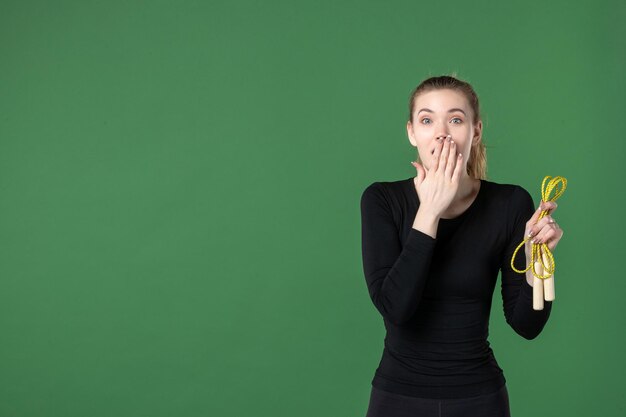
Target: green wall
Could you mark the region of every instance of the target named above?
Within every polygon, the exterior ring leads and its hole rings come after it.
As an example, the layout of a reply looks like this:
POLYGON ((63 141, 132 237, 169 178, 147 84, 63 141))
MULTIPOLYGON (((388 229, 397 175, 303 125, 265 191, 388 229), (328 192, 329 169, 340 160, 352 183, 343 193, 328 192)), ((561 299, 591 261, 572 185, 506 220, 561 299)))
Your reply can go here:
POLYGON ((408 94, 424 77, 453 73, 475 86, 481 100, 490 181, 523 185, 538 203, 543 176, 565 176, 569 184, 554 215, 565 232, 556 250, 556 295, 552 315, 541 336, 530 342, 516 335, 505 322, 497 283, 489 339, 507 378, 513 416, 623 416, 624 335, 623 188, 626 7, 624 1, 479 2, 348 1, 242 1, 0 1, 0 417, 201 416, 365 416, 372 376, 382 353, 384 330, 381 318, 368 297, 361 264, 359 195, 373 181, 405 179, 416 174, 409 161, 416 158, 405 131, 408 94))

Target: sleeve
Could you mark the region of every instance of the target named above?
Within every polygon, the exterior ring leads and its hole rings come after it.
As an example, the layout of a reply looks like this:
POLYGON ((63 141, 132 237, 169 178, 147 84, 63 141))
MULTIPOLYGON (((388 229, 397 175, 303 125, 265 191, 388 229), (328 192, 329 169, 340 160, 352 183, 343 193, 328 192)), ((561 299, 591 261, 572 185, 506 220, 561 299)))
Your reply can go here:
POLYGON ((383 317, 394 324, 401 324, 409 320, 415 312, 422 296, 435 246, 436 239, 412 227, 405 242, 401 244, 398 229, 394 222, 391 207, 386 199, 380 182, 375 182, 366 188, 361 197, 362 237, 362 253, 364 274, 371 300, 383 317))
MULTIPOLYGON (((531 340, 538 336, 547 322, 552 308, 552 301, 544 301, 544 310, 533 310, 533 287, 527 282, 525 274, 515 272, 511 267, 511 259, 514 251, 524 238, 526 223, 532 216, 536 209, 531 195, 522 186, 516 186, 510 199, 508 211, 509 230, 512 230, 501 261, 501 290, 504 314, 507 322, 515 332, 526 339, 531 340)), ((515 263, 516 269, 524 269, 527 264, 525 249, 521 247, 516 256, 515 263)))

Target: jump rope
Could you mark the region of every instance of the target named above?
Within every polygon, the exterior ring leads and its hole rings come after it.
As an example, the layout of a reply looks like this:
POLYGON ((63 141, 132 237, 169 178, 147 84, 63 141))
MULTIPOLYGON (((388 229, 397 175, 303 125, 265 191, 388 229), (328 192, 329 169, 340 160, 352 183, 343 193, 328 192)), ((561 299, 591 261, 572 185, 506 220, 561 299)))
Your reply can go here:
MULTIPOLYGON (((525 246, 526 241, 532 237, 528 236, 518 245, 511 258, 511 268, 516 272, 524 274, 531 268, 534 276, 533 285, 533 310, 543 310, 544 306, 544 301, 553 301, 555 298, 554 283, 554 273, 556 266, 554 257, 546 243, 533 243, 530 262, 524 270, 518 270, 514 265, 514 260, 519 249, 525 246)), ((547 176, 543 180, 541 188, 542 202, 555 201, 562 195, 566 188, 567 180, 563 177, 557 176, 553 177, 547 176), (554 190, 554 196, 550 195, 554 190)), ((537 221, 549 214, 547 210, 543 210, 540 214, 537 221)))

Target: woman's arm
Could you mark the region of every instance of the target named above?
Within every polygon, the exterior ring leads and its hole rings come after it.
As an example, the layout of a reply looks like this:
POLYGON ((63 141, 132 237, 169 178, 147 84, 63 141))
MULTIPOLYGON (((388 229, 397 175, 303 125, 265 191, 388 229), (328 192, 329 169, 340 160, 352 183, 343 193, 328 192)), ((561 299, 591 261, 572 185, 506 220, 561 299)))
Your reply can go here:
MULTIPOLYGON (((362 252, 364 273, 370 297, 381 315, 394 324, 402 324, 409 320, 415 312, 422 296, 435 246, 435 238, 412 227, 404 244, 400 242, 398 229, 393 219, 392 210, 385 196, 382 184, 377 182, 367 187, 363 193, 360 200, 362 223, 362 252)), ((427 224, 426 215, 423 222, 427 224)))
MULTIPOLYGON (((503 308, 506 321, 519 335, 529 340, 536 338, 541 332, 549 318, 553 302, 545 301, 543 310, 533 310, 533 288, 529 281, 533 276, 529 269, 524 275, 512 270, 511 265, 512 254, 524 238, 526 223, 532 216, 535 211, 534 203, 530 194, 522 187, 516 186, 509 201, 508 218, 513 228, 501 261, 501 271, 503 308)), ((524 269, 527 265, 526 251, 521 248, 516 255, 515 263, 516 269, 524 269)))

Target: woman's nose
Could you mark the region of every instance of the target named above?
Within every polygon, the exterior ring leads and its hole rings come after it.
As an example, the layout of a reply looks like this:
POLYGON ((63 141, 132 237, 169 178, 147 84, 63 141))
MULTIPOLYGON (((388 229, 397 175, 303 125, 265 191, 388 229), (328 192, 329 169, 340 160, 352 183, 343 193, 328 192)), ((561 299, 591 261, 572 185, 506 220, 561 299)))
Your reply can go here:
POLYGON ((447 133, 440 133, 436 138, 437 141, 443 140, 447 137, 450 137, 451 139, 451 135, 447 133))

